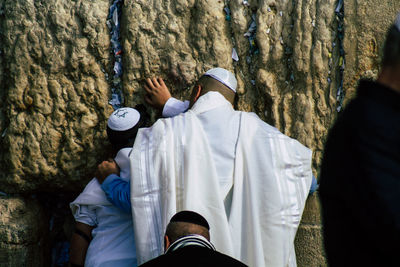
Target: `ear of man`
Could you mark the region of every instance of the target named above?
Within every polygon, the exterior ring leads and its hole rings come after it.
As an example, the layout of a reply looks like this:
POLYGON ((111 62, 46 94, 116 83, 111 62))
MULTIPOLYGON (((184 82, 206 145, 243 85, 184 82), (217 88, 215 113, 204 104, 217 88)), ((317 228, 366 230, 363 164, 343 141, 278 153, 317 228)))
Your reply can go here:
POLYGON ((197 84, 196 84, 192 91, 191 97, 190 99, 190 103, 189 107, 192 107, 193 105, 197 100, 200 96, 202 91, 202 86, 197 84))
POLYGON ((167 235, 168 234, 164 235, 164 251, 165 251, 169 248, 171 244, 170 239, 167 235))

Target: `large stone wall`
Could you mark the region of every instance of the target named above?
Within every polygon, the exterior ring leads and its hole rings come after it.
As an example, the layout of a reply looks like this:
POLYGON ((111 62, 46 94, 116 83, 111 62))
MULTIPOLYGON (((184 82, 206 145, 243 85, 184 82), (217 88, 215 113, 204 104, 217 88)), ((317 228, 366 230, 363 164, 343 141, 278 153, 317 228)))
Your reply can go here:
MULTIPOLYGON (((108 155, 109 148, 105 140, 105 123, 112 109, 108 102, 111 90, 112 62, 109 32, 106 23, 110 5, 110 0, 87 1, 39 0, 0 0, 0 7, 0 124, 0 190, 9 196, 0 196, 0 212, 3 218, 0 224, 0 253, 0 266, 46 266, 48 246, 35 246, 40 240, 39 236, 47 231, 43 227, 52 216, 41 199, 31 201, 30 194, 67 193, 72 199, 92 176, 97 163, 108 155), (19 242, 28 235, 30 240, 19 242)), ((256 112, 260 117, 283 132, 313 149, 313 167, 317 176, 326 134, 337 114, 336 92, 340 82, 338 73, 339 51, 336 45, 338 21, 335 16, 336 0, 249 0, 246 6, 243 0, 145 0, 125 1, 122 15, 121 42, 123 46, 123 92, 126 105, 132 106, 143 101, 143 79, 150 76, 163 76, 173 95, 179 98, 187 98, 191 87, 199 76, 210 67, 219 66, 232 70, 238 78, 238 94, 237 109, 256 112), (257 25, 255 42, 251 44, 245 35, 254 18, 257 25), (239 62, 232 59, 232 48, 237 51, 239 62), (230 20, 226 19, 225 7, 230 9, 230 20)), ((362 1, 345 1, 345 37, 346 67, 344 73, 345 102, 353 95, 357 80, 361 77, 376 77, 379 67, 380 53, 385 32, 400 7, 400 3, 394 0, 383 3, 374 0, 362 1)), ((299 266, 326 266, 326 261, 323 253, 318 199, 315 195, 308 200, 304 217, 296 239, 296 248, 299 266)))
POLYGON ((346 14, 345 18, 346 32, 346 37, 344 41, 345 49, 347 54, 346 58, 345 85, 348 91, 347 99, 350 99, 355 93, 355 89, 360 78, 376 78, 379 70, 384 42, 388 28, 395 20, 397 12, 400 12, 400 2, 396 0, 389 0, 384 2, 376 0, 361 1, 351 0, 346 2, 346 14))
POLYGON ((125 57, 124 87, 129 103, 141 101, 142 87, 141 80, 152 75, 160 75, 165 77, 175 96, 187 98, 191 87, 199 76, 212 66, 221 66, 234 71, 238 80, 238 109, 257 112, 259 116, 277 127, 286 134, 296 138, 314 150, 315 166, 317 168, 321 154, 323 139, 334 115, 336 87, 336 70, 329 67, 329 53, 338 53, 331 47, 335 39, 335 1, 248 1, 250 5, 243 5, 243 0, 233 0, 225 2, 221 1, 163 1, 163 5, 156 1, 132 1, 126 4, 124 11, 123 30, 125 57), (250 53, 249 39, 244 36, 248 29, 254 13, 256 17, 257 28, 256 37, 257 53, 250 53), (240 60, 236 63, 231 57, 232 48, 236 49, 240 60), (231 12, 231 21, 226 21, 224 7, 229 7, 231 12), (328 76, 335 82, 328 83, 328 76))
POLYGON ((98 1, 24 1, 2 1, 2 51, 3 69, 2 78, 5 95, 2 107, 6 122, 2 122, 6 132, 3 138, 3 157, 5 169, 2 179, 2 189, 8 192, 27 192, 58 189, 73 190, 81 180, 89 175, 96 163, 100 154, 104 154, 101 149, 104 137, 104 123, 112 109, 107 104, 109 88, 102 69, 109 68, 109 33, 105 24, 109 6, 108 0, 98 1))

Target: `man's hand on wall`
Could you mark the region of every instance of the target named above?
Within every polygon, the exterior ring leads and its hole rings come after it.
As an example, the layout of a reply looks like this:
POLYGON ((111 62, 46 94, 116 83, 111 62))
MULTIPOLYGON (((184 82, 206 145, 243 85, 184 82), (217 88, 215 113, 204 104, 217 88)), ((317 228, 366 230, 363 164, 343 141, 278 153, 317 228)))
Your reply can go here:
POLYGON ((116 162, 112 159, 108 159, 107 161, 104 161, 98 165, 96 173, 96 177, 99 183, 102 184, 103 182, 109 175, 114 174, 119 175, 120 171, 120 169, 116 162))
POLYGON ((153 107, 161 111, 162 111, 163 108, 165 104, 171 96, 169 90, 165 84, 162 78, 158 77, 159 78, 147 78, 144 87, 147 93, 145 96, 145 101, 153 107))

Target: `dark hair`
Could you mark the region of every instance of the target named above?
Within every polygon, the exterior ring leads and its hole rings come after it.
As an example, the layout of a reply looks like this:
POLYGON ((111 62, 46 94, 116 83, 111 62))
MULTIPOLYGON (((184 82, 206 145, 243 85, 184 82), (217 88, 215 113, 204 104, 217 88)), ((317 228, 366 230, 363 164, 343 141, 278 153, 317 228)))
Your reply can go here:
POLYGON ((392 25, 389 29, 387 33, 387 35, 384 47, 383 54, 382 66, 386 66, 393 67, 400 66, 400 30, 394 25, 392 25))
POLYGON ((165 236, 166 234, 169 238, 171 243, 172 243, 181 238, 190 235, 196 234, 200 235, 204 237, 208 240, 210 240, 210 236, 209 231, 208 229, 200 225, 195 224, 186 222, 170 222, 167 226, 165 236))
POLYGON ((107 126, 107 130, 106 128, 108 138, 113 148, 116 152, 123 148, 128 147, 132 147, 134 143, 139 128, 146 127, 148 123, 150 117, 145 108, 144 105, 140 104, 134 107, 140 114, 140 118, 137 124, 133 127, 127 130, 123 131, 117 131, 113 130, 107 126))

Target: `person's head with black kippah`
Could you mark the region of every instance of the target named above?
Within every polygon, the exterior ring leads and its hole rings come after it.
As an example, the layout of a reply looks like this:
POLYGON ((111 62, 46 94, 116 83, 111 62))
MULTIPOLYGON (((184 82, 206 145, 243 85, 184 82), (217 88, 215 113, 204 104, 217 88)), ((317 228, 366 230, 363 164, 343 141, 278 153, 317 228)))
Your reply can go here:
POLYGON ((210 228, 208 223, 206 219, 198 213, 191 211, 182 211, 175 214, 171 219, 167 227, 164 239, 165 245, 165 250, 173 243, 180 238, 190 235, 200 235, 204 237, 209 241, 210 240, 210 236, 209 232, 210 228))

